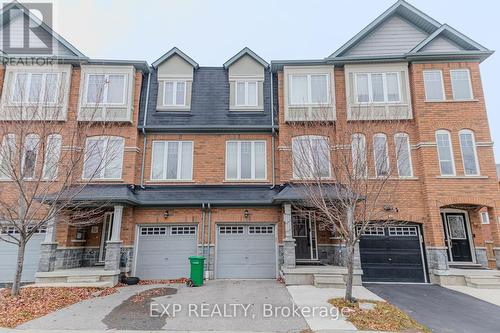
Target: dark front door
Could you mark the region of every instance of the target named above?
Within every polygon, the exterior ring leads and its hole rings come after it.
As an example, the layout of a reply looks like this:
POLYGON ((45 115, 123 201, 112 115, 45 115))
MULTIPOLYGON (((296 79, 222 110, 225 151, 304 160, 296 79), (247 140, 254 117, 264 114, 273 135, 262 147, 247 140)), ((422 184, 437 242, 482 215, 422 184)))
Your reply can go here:
POLYGON ((297 260, 316 260, 317 258, 316 239, 315 224, 311 217, 311 214, 302 214, 298 215, 292 215, 293 236, 296 243, 295 254, 297 260))
POLYGON ((467 228, 466 221, 466 217, 464 213, 445 213, 446 220, 446 224, 452 261, 457 262, 471 262, 472 258, 469 235, 467 228))

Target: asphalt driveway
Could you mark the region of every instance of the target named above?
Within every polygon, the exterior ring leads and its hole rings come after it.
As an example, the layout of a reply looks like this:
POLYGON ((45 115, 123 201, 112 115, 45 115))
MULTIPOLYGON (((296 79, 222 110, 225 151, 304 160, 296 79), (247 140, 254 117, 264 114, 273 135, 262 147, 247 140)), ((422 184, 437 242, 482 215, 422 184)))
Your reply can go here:
POLYGON ((433 332, 444 333, 495 333, 500 332, 500 307, 464 294, 437 285, 411 284, 365 284, 366 288, 407 313, 420 323, 430 328, 433 332))
POLYGON ((181 284, 163 285, 135 286, 120 288, 118 293, 109 296, 87 300, 60 310, 17 327, 18 329, 89 330, 141 330, 148 331, 157 330, 208 331, 212 330, 225 331, 246 331, 299 332, 308 328, 306 322, 302 317, 264 316, 264 306, 275 309, 282 307, 292 307, 292 300, 285 286, 273 280, 217 280, 206 283, 203 287, 189 288, 181 284))

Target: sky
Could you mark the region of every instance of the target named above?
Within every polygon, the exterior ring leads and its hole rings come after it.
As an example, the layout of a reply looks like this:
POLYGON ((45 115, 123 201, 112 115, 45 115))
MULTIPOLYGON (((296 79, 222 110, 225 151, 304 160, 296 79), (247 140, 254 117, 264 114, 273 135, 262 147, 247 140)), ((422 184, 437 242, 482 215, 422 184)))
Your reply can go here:
MULTIPOLYGON (((311 59, 324 58, 332 53, 393 4, 397 0, 285 0, 281 1, 265 0, 120 0, 54 0, 54 29, 86 55, 92 58, 114 59, 145 60, 150 64, 174 46, 178 47, 202 66, 220 66, 245 46, 249 47, 267 61, 286 59, 311 59)), ((488 48, 499 51, 481 64, 481 72, 493 142, 498 142, 495 148, 496 163, 500 163, 500 20, 498 16, 500 5, 499 0, 409 0, 410 3, 441 23, 446 23, 488 48)))

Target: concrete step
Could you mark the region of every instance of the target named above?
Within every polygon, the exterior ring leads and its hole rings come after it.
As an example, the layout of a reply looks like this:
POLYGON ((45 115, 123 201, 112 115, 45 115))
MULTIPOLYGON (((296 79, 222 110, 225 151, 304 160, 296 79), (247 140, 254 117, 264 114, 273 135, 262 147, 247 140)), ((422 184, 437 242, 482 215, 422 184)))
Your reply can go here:
POLYGON ((102 288, 113 287, 113 283, 110 281, 100 281, 98 282, 77 282, 79 283, 73 282, 75 283, 67 282, 55 282, 39 283, 31 284, 24 287, 49 287, 66 288, 64 287, 71 288, 75 287, 78 288, 102 288))
POLYGON ((500 277, 493 275, 480 275, 476 276, 465 276, 466 285, 470 287, 481 289, 500 289, 500 277))
POLYGON ((313 275, 314 279, 314 284, 316 287, 325 288, 345 288, 345 282, 343 276, 344 275, 330 274, 315 274, 313 275))
POLYGON ((99 282, 100 280, 100 276, 68 276, 66 280, 69 283, 92 283, 99 282))

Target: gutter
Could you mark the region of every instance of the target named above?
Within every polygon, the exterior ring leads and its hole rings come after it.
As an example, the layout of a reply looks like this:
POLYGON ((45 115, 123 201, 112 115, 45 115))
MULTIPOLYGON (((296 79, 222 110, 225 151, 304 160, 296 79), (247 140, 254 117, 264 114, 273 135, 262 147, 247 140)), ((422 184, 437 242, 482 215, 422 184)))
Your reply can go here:
POLYGON ((277 126, 264 126, 260 125, 234 126, 207 125, 196 126, 190 125, 166 125, 146 126, 144 125, 139 127, 140 130, 146 130, 146 129, 150 132, 154 132, 156 131, 164 133, 166 132, 175 133, 184 133, 188 132, 192 133, 207 132, 266 132, 273 129, 273 127, 277 129, 277 126))
POLYGON ((144 188, 144 183, 145 161, 146 155, 147 139, 147 135, 145 129, 146 124, 147 114, 149 103, 149 97, 150 83, 151 71, 149 71, 148 74, 147 86, 146 95, 144 118, 143 121, 142 132, 144 136, 143 147, 143 153, 141 165, 141 177, 140 186, 143 190, 144 188))

